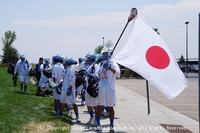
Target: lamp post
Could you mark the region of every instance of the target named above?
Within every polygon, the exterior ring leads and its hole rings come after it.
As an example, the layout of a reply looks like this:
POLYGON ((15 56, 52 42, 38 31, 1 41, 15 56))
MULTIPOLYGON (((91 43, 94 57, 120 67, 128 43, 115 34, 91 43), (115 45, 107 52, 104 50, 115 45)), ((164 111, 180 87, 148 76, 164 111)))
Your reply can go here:
POLYGON ((188 64, 188 26, 189 22, 187 22, 189 21, 185 22, 186 26, 186 77, 188 77, 188 71, 189 73, 188 64))
POLYGON ((104 37, 102 37, 103 41, 103 47, 104 45, 104 37))

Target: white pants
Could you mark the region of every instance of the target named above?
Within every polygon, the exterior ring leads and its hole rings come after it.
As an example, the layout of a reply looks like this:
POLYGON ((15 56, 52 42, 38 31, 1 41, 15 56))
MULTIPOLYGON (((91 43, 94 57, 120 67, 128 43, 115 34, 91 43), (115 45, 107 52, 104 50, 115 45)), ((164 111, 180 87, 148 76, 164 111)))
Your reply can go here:
POLYGON ((75 88, 72 88, 72 91, 70 96, 67 96, 67 89, 62 89, 60 101, 62 103, 66 103, 71 105, 76 104, 75 92, 75 88))
POLYGON ((49 80, 48 79, 47 77, 41 77, 38 85, 40 87, 44 87, 49 86, 44 82, 49 80))
POLYGON ((97 97, 95 98, 91 97, 86 91, 85 93, 85 102, 86 106, 90 106, 94 107, 97 106, 97 97))
POLYGON ((24 74, 26 75, 23 74, 20 74, 20 82, 22 82, 26 84, 28 84, 28 75, 24 74))
POLYGON ((100 87, 98 93, 97 101, 97 105, 103 105, 109 107, 114 107, 116 104, 116 97, 115 90, 111 89, 110 87, 106 88, 104 87, 100 87))
POLYGON ((67 95, 66 92, 67 94, 67 89, 64 89, 62 88, 60 100, 60 103, 67 103, 67 95))
POLYGON ((60 100, 60 95, 58 94, 56 89, 53 89, 53 96, 55 100, 60 100))

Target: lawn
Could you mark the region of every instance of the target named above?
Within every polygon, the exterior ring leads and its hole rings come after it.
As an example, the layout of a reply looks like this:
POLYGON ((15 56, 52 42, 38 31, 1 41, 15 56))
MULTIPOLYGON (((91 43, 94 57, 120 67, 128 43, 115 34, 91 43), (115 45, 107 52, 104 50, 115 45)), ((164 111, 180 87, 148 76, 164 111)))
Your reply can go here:
POLYGON ((60 133, 64 132, 66 133, 70 133, 70 126, 72 118, 69 116, 65 115, 61 118, 58 117, 52 114, 53 108, 53 98, 51 97, 41 97, 35 96, 36 90, 36 86, 31 85, 29 81, 29 83, 27 89, 27 94, 19 93, 19 79, 18 77, 17 87, 14 87, 11 78, 13 76, 7 73, 7 68, 3 67, 0 67, 0 130, 1 132, 9 133, 13 132, 20 133, 24 132, 25 133, 31 132, 32 133, 39 133, 37 132, 45 133, 43 132, 49 133, 47 132, 60 133))

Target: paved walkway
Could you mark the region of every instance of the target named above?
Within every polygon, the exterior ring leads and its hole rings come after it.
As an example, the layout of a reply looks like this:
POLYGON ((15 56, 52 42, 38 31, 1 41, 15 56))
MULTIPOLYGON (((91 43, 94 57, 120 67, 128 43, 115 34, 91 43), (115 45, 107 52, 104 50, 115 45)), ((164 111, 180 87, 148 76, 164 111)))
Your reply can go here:
MULTIPOLYGON (((189 117, 194 119, 194 120, 198 121, 199 117, 198 108, 198 78, 187 78, 188 82, 188 87, 175 98, 176 99, 171 100, 167 99, 164 95, 163 93, 162 93, 150 83, 149 84, 149 95, 150 99, 162 105, 189 117)), ((146 87, 146 80, 142 79, 121 78, 116 80, 116 84, 120 85, 128 89, 145 97, 147 96, 146 87)))
MULTIPOLYGON (((198 133, 199 131, 199 126, 198 128, 199 123, 195 120, 188 117, 170 109, 160 104, 150 100, 151 106, 150 105, 151 111, 150 115, 147 115, 147 107, 146 98, 126 88, 116 84, 117 104, 115 108, 115 122, 114 120, 115 128, 115 132, 118 133, 154 133, 198 133)), ((97 132, 92 130, 94 128, 91 126, 87 126, 86 123, 89 119, 89 113, 88 115, 86 106, 79 106, 80 117, 81 123, 75 123, 75 121, 73 121, 73 123, 71 127, 71 133, 82 133, 86 132, 91 133, 97 132)), ((102 118, 101 120, 101 124, 103 128, 104 129, 100 132, 109 132, 109 118, 102 118)), ((76 104, 80 104, 79 98, 76 104)), ((73 119, 75 116, 73 113, 72 115, 73 119)))

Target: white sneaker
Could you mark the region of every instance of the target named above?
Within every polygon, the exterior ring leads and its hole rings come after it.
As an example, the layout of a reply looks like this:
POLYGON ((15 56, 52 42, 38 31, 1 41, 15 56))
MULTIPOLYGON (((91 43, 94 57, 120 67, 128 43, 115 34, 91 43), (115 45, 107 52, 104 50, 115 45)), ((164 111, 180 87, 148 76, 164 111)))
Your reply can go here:
POLYGON ((93 126, 97 126, 98 124, 96 120, 94 120, 94 122, 90 124, 93 126))
POLYGON ((76 122, 78 123, 82 122, 79 120, 79 117, 76 117, 76 122))
POLYGON ((88 122, 85 124, 89 125, 92 125, 93 122, 94 124, 95 118, 93 117, 91 118, 90 118, 88 122))
POLYGON ((67 111, 67 115, 70 116, 70 111, 67 111))
POLYGON ((102 129, 101 125, 99 123, 94 129, 97 131, 101 131, 102 129))
POLYGON ((84 101, 81 101, 81 105, 84 106, 84 101))
POLYGON ((53 112, 54 115, 58 115, 58 112, 54 111, 53 112))
POLYGON ((110 129, 109 133, 114 133, 115 131, 114 132, 114 127, 110 127, 110 129))

